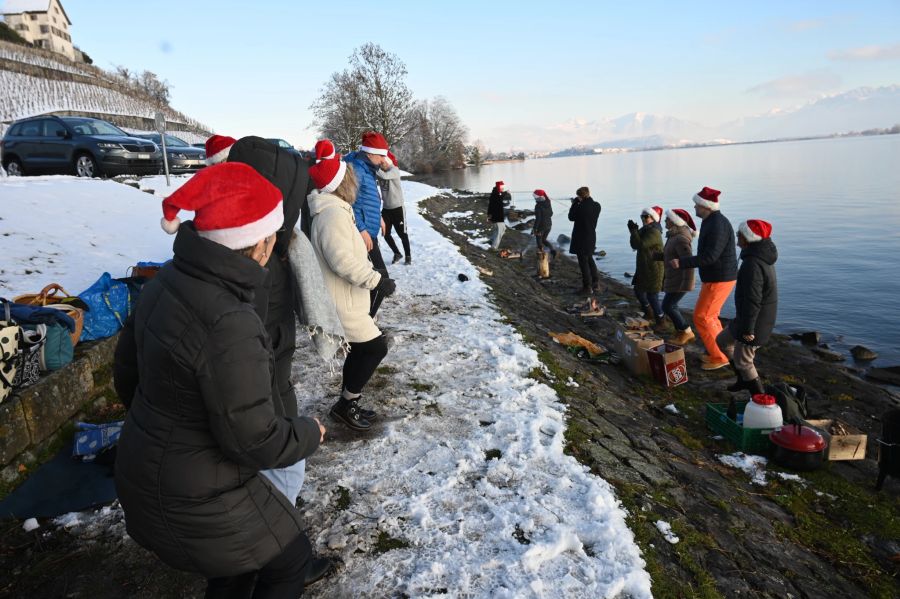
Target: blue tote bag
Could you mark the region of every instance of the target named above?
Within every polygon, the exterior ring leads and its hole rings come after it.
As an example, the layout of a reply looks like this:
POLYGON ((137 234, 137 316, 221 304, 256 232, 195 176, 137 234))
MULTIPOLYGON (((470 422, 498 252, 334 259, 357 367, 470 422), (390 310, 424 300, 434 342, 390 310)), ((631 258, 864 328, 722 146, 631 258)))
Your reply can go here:
POLYGON ((105 272, 96 282, 78 296, 89 306, 89 310, 84 315, 84 327, 80 341, 89 341, 109 337, 115 334, 123 326, 131 311, 131 301, 129 289, 127 284, 113 279, 109 273, 105 272))

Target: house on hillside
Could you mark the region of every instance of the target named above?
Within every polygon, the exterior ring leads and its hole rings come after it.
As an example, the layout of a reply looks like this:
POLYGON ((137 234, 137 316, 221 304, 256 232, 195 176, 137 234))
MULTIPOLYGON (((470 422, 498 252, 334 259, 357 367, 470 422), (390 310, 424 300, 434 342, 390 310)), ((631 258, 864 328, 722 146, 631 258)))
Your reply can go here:
POLYGON ((71 60, 76 60, 76 52, 69 32, 71 23, 59 0, 0 0, 0 16, 6 24, 28 42, 35 46, 56 52, 65 56, 71 60))

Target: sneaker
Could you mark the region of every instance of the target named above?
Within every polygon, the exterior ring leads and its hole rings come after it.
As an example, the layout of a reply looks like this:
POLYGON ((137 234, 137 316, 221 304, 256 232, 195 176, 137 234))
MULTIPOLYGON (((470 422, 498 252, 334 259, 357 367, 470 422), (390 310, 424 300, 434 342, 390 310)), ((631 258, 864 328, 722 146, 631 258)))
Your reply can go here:
POLYGON ((393 256, 392 260, 392 264, 394 264, 400 261, 403 257, 403 255, 399 253, 395 253, 393 256))
POLYGON ((368 431, 372 426, 370 421, 362 416, 358 404, 356 400, 350 401, 344 398, 340 398, 337 403, 333 406, 330 412, 331 417, 341 422, 353 430, 360 431, 368 431))
POLYGON ((702 360, 701 369, 705 371, 710 371, 719 369, 725 367, 729 365, 729 361, 718 362, 702 360))
POLYGON ((407 265, 411 265, 411 257, 409 256, 408 255, 405 259, 404 264, 407 265))

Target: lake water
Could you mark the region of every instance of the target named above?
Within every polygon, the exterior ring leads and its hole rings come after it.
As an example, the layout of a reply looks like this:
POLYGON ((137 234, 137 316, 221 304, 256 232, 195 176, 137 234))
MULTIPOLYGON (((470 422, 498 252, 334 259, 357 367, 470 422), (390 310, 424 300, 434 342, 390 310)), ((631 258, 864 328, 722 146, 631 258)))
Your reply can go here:
MULTIPOLYGON (((434 176, 429 184, 488 193, 496 180, 503 180, 513 195, 514 206, 533 208, 532 189, 543 188, 554 201, 553 240, 572 231, 567 216, 569 201, 578 187, 586 184, 603 209, 598 224, 598 248, 608 253, 597 261, 599 269, 627 283, 624 272, 634 272, 634 254, 628 243, 627 219, 637 220, 642 207, 684 208, 693 215, 692 195, 705 185, 721 190, 721 209, 736 229, 745 218, 760 218, 773 224, 773 239, 778 248, 779 308, 777 331, 819 330, 833 349, 844 351, 859 343, 881 354, 875 366, 900 364, 900 135, 878 136, 557 158, 493 164, 434 176)), ((730 298, 722 314, 733 316, 733 303, 730 298)), ((692 307, 696 293, 681 303, 692 307)))

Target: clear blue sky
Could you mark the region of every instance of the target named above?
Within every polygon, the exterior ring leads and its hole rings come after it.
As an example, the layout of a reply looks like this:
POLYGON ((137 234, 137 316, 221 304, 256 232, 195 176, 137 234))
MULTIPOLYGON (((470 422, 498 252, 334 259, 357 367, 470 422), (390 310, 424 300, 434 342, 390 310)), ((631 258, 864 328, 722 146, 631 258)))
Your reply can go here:
POLYGON ((101 2, 94 0, 62 0, 72 22, 73 40, 103 68, 121 64, 133 70, 151 70, 170 82, 173 106, 224 134, 276 136, 308 148, 315 140, 309 106, 330 74, 344 68, 354 48, 370 40, 401 57, 409 69, 408 85, 419 99, 443 95, 453 104, 475 137, 498 149, 507 149, 498 129, 522 123, 546 127, 575 118, 593 120, 639 112, 667 115, 711 125, 777 108, 795 106, 829 92, 900 83, 900 1, 683 2, 532 2, 494 1, 345 2, 205 1, 101 2))

